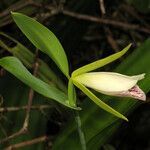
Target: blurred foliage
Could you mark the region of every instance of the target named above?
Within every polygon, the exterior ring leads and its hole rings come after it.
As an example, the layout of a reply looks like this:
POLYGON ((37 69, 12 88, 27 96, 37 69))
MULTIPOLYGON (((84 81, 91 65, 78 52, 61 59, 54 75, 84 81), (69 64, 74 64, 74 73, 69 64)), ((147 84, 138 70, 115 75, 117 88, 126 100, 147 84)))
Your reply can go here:
MULTIPOLYGON (((137 74, 144 71, 149 72, 149 59, 150 55, 148 49, 150 42, 148 39, 149 35, 148 32, 143 32, 136 30, 126 29, 112 25, 97 23, 90 21, 85 21, 81 19, 77 19, 60 13, 53 14, 54 12, 46 9, 45 6, 51 6, 57 9, 64 4, 64 9, 93 16, 102 16, 99 5, 99 1, 87 0, 82 0, 78 1, 72 0, 53 0, 49 1, 45 0, 34 0, 42 5, 38 7, 34 5, 27 5, 16 10, 37 19, 39 21, 45 25, 56 34, 63 46, 68 57, 70 68, 72 71, 81 66, 103 57, 107 56, 121 49, 129 43, 133 43, 133 47, 128 54, 128 56, 125 60, 122 58, 118 61, 103 68, 102 69, 106 71, 110 71, 115 69, 117 65, 121 63, 116 71, 128 74, 137 74), (135 50, 136 46, 141 47, 135 50)), ((93 145, 99 149, 103 145, 102 149, 122 149, 134 150, 149 149, 149 134, 149 123, 147 116, 150 114, 149 109, 149 105, 145 104, 136 109, 134 113, 129 118, 129 123, 123 123, 115 120, 112 124, 112 116, 102 111, 95 105, 90 102, 82 93, 78 91, 79 99, 81 99, 78 103, 83 107, 83 111, 81 113, 81 117, 88 121, 83 122, 83 129, 86 135, 86 139, 91 139, 88 143, 93 149, 93 145), (106 143, 110 143, 111 145, 105 144, 106 143)), ((49 141, 45 143, 34 144, 34 145, 22 148, 27 150, 34 149, 38 150, 45 149, 50 149, 54 142, 54 147, 58 142, 60 147, 58 150, 64 149, 63 144, 68 144, 68 149, 71 143, 76 144, 80 147, 80 143, 74 120, 74 116, 72 112, 56 103, 48 103, 45 97, 36 94, 33 101, 34 104, 47 104, 53 106, 50 109, 41 111, 39 110, 32 110, 29 127, 29 134, 20 136, 4 144, 0 144, 0 149, 12 144, 18 143, 38 137, 46 134, 50 137, 49 141), (68 132, 72 134, 66 137, 68 132), (64 141, 60 143, 60 140, 64 141)), ((149 10, 145 7, 149 7, 148 0, 143 0, 140 4, 135 0, 134 0, 129 4, 124 1, 117 1, 106 0, 104 1, 106 12, 102 19, 107 19, 118 20, 123 22, 132 24, 132 23, 145 28, 149 28, 149 10), (143 7, 139 9, 134 9, 134 7, 143 7), (136 1, 136 5, 132 2, 136 1)), ((5 71, 4 76, 0 76, 0 94, 4 100, 0 108, 10 106, 14 107, 27 105, 29 88, 27 87, 11 75, 5 71)), ((2 31, 13 37, 23 44, 33 53, 35 53, 35 49, 23 35, 12 21, 10 14, 10 10, 15 10, 18 6, 26 4, 27 0, 1 0, 0 5, 0 31, 2 31)), ((25 111, 20 110, 21 111, 0 113, 0 139, 1 139, 7 136, 4 134, 10 135, 18 130, 22 127, 25 115, 25 111)), ((41 79, 60 88, 66 90, 63 83, 67 84, 65 78, 61 75, 59 71, 46 55, 39 53, 38 57, 45 61, 47 64, 42 74, 37 74, 41 79)), ((118 107, 118 103, 120 104, 119 111, 127 114, 126 110, 131 109, 133 111, 132 107, 135 102, 134 100, 128 101, 120 101, 118 99, 113 101, 109 100, 109 103, 114 103, 114 107, 118 107)), ((17 45, 10 40, 1 36, 0 39, 8 46, 13 48, 17 45)), ((15 54, 8 52, 5 48, 0 48, 0 57, 2 57, 15 54)), ((32 63, 35 61, 32 53, 32 58, 28 60, 28 65, 23 62, 32 72, 32 63)), ((150 82, 148 76, 141 85, 147 92, 150 90, 144 87, 150 82)), ((20 57, 24 55, 23 51, 21 56, 19 52, 20 57)), ((149 95, 147 95, 147 99, 149 99, 149 95)))
MULTIPOLYGON (((4 85, 2 86, 0 86, 1 95, 3 95, 4 101, 3 107, 5 106, 9 107, 10 106, 17 106, 15 107, 23 106, 27 104, 29 88, 26 87, 17 80, 13 76, 9 75, 10 76, 6 75, 5 77, 0 78, 0 85, 4 85)), ((9 144, 18 143, 22 141, 27 140, 40 136, 45 132, 46 125, 47 123, 47 119, 41 112, 37 110, 33 110, 31 113, 29 131, 31 131, 33 132, 27 135, 21 136, 20 136, 12 141, 9 142, 4 145, 0 144, 0 149, 1 149, 5 148, 3 147, 9 144), (42 129, 41 127, 42 125, 42 129)), ((1 139, 5 137, 6 136, 2 131, 2 129, 9 135, 18 131, 21 129, 24 121, 25 115, 25 111, 20 110, 20 111, 6 113, 2 113, 0 119, 0 127, 1 132, 0 137, 1 139)), ((45 104, 43 103, 47 104, 46 101, 44 103, 43 98, 35 96, 34 100, 34 104, 38 104, 39 105, 40 103, 45 104)), ((25 148, 21 148, 24 149, 33 149, 35 148, 41 150, 39 149, 43 149, 43 144, 37 144, 39 145, 35 145, 25 148)))
POLYGON ((150 13, 150 0, 143 0, 145 1, 141 0, 128 0, 128 2, 134 6, 136 8, 142 13, 150 13))

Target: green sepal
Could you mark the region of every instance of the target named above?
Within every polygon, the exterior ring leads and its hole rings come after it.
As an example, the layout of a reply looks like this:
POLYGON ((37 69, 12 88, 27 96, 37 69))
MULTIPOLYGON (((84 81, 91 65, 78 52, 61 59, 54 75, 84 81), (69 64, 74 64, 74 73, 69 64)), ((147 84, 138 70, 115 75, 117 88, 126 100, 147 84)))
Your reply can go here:
POLYGON ((76 81, 72 79, 75 86, 76 86, 83 92, 95 103, 100 107, 106 111, 116 116, 117 117, 127 121, 129 120, 123 115, 108 105, 102 101, 88 89, 83 85, 76 81))
POLYGON ((86 65, 77 69, 78 70, 73 71, 72 76, 73 77, 74 77, 81 74, 95 70, 108 64, 116 60, 126 53, 129 49, 131 46, 131 44, 130 44, 121 51, 117 53, 111 55, 107 57, 96 61, 86 65))

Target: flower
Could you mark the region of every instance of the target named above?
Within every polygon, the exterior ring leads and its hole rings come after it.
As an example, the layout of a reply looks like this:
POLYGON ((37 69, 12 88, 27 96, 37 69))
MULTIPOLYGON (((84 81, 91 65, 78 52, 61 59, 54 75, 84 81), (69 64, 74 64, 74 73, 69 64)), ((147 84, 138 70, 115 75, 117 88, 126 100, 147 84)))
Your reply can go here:
POLYGON ((89 73, 85 73, 77 76, 72 79, 77 82, 95 90, 101 93, 108 95, 124 97, 130 97, 141 100, 145 101, 146 100, 146 96, 144 92, 141 90, 137 84, 138 81, 142 79, 143 79, 145 74, 143 74, 132 76, 123 75, 118 73, 110 72, 93 72, 89 73))

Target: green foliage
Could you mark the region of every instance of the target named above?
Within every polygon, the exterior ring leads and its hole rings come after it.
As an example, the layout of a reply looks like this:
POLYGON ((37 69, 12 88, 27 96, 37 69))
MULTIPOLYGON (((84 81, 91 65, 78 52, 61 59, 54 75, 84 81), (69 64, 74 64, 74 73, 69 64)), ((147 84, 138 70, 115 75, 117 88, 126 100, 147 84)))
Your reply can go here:
POLYGON ((0 60, 0 65, 15 76, 23 82, 35 90, 35 91, 48 98, 53 99, 64 105, 69 107, 72 108, 76 109, 75 107, 71 107, 68 103, 67 96, 62 92, 56 88, 46 83, 32 75, 23 65, 17 58, 13 57, 5 57, 1 59, 0 60))
MULTIPOLYGON (((3 77, 1 77, 0 82, 0 91, 1 93, 4 97, 4 106, 2 104, 1 107, 5 107, 5 106, 9 107, 19 107, 26 106, 28 101, 29 88, 22 83, 14 77, 9 74, 8 74, 3 77)), ((26 140, 30 140, 34 138, 38 137, 44 134, 46 129, 47 119, 41 112, 42 111, 35 110, 31 110, 30 120, 29 124, 29 128, 30 134, 26 134, 21 136, 19 136, 13 139, 7 143, 0 144, 0 150, 4 150, 8 144, 13 144, 22 142, 26 140)), ((20 130, 24 122, 25 116, 25 110, 20 110, 22 111, 17 111, 5 113, 1 113, 0 120, 0 139, 2 139, 6 137, 2 131, 2 126, 4 130, 9 135, 10 135, 20 130)), ((49 102, 45 98, 41 96, 36 94, 33 99, 33 105, 39 105, 43 104, 47 105, 48 103, 49 102)), ((39 150, 44 149, 44 144, 42 143, 38 143, 40 144, 36 144, 26 147, 22 147, 21 150, 35 150, 33 149, 39 150)), ((48 113, 48 111, 44 109, 45 113, 48 113)))
MULTIPOLYGON (((0 36, 1 34, 2 38, 0 41, 0 47, 1 47, 9 52, 14 56, 18 58, 27 68, 31 69, 33 65, 35 58, 34 54, 27 48, 22 44, 13 38, 1 32, 0 31, 0 36), (16 46, 12 47, 8 46, 3 40, 2 41, 3 37, 7 39, 7 41, 13 42, 16 46)), ((64 84, 58 77, 50 68, 44 61, 39 58, 38 59, 39 65, 37 75, 40 78, 44 81, 50 84, 55 86, 61 90, 66 93, 66 86, 64 84)))
POLYGON ((126 0, 136 8, 139 9, 137 10, 143 13, 150 13, 150 1, 148 0, 126 0))
POLYGON ((69 72, 68 63, 66 55, 62 46, 54 34, 47 28, 38 22, 33 19, 29 17, 19 13, 14 13, 13 11, 12 16, 17 25, 26 36, 35 46, 37 48, 48 55, 57 65, 60 69, 66 76, 68 79, 69 77, 69 72))

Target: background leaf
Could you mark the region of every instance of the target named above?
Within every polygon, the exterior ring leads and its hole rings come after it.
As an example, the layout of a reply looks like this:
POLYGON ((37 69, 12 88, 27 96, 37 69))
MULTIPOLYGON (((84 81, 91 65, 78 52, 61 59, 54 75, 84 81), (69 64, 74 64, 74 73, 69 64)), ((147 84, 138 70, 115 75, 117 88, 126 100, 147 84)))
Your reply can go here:
POLYGON ((139 12, 144 13, 146 14, 147 12, 147 14, 150 13, 150 1, 148 0, 143 0, 145 1, 141 0, 127 0, 127 2, 131 4, 137 9, 138 9, 139 12))
POLYGON ((57 65, 64 74, 69 78, 69 71, 67 58, 64 50, 62 46, 54 34, 47 28, 35 20, 27 16, 20 13, 14 13, 13 11, 12 16, 14 20, 17 25, 26 36, 35 46, 36 47, 40 50, 45 53, 52 58, 52 59, 57 65))
MULTIPOLYGON (((18 107, 25 106, 27 105, 29 88, 22 83, 13 76, 10 76, 9 72, 5 77, 1 77, 0 80, 0 85, 4 85, 2 84, 5 83, 5 85, 0 87, 1 94, 4 96, 4 106, 0 106, 4 108, 7 103, 7 107, 18 107)), ((40 112, 42 111, 35 110, 31 110, 32 115, 30 115, 30 120, 29 130, 31 131, 33 131, 28 134, 23 135, 11 140, 9 143, 10 144, 20 143, 20 142, 38 137, 45 134, 46 126, 47 122, 47 118, 40 112), (43 127, 45 128, 41 128, 41 126, 43 127), (38 129, 38 133, 37 131, 38 129)), ((16 111, 8 113, 1 113, 1 117, 0 121, 1 127, 3 127, 5 131, 8 135, 12 134, 20 130, 24 122, 25 116, 25 110, 20 110, 22 111, 16 111)), ((33 100, 33 105, 38 105, 43 104, 48 105, 48 101, 44 98, 38 94, 37 96, 37 93, 33 100)), ((44 148, 44 144, 42 143, 43 144, 39 143, 41 144, 36 144, 34 145, 22 148, 20 149, 23 150, 34 150, 32 149, 40 150, 44 148)), ((0 144, 0 148, 1 150, 5 149, 8 143, 3 143, 5 144, 0 144)), ((0 139, 6 138, 1 129, 0 134, 0 139)), ((45 110, 45 112, 48 112, 52 109, 50 108, 49 110, 45 110)))

